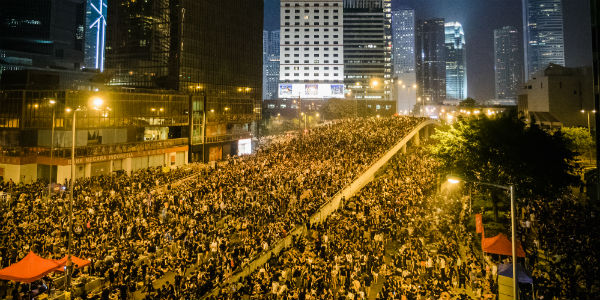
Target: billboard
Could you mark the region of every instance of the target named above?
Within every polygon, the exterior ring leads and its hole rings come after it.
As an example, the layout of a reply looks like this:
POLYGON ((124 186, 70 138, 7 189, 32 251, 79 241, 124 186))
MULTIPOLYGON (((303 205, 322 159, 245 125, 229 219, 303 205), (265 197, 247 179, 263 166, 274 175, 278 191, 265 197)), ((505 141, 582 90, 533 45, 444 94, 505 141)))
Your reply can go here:
POLYGON ((279 84, 278 95, 279 98, 303 98, 316 99, 339 98, 344 98, 344 84, 293 84, 285 83, 283 84, 279 84))
POLYGON ((242 139, 238 141, 238 156, 247 155, 252 154, 252 143, 251 139, 242 139))

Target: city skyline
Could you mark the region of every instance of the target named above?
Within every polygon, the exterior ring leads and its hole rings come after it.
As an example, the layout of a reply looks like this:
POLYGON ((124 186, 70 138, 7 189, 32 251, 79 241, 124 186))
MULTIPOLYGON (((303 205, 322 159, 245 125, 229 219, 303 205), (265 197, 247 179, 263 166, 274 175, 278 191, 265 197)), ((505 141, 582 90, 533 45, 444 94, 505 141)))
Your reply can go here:
MULTIPOLYGON (((518 0, 498 1, 500 0, 482 1, 458 0, 454 1, 434 0, 393 0, 392 9, 406 7, 415 9, 415 20, 439 17, 460 22, 464 26, 466 39, 471 42, 467 44, 467 67, 469 80, 468 85, 469 96, 479 100, 486 100, 494 98, 495 83, 494 78, 494 41, 493 30, 506 26, 513 26, 522 34, 523 25, 522 10, 522 2, 518 0)), ((572 0, 570 1, 563 1, 565 22, 565 53, 566 65, 570 67, 592 65, 589 5, 589 1, 583 0, 572 0)), ((279 4, 278 0, 265 0, 265 25, 267 29, 278 27, 278 17, 279 4)), ((519 40, 522 44, 522 35, 519 40)))

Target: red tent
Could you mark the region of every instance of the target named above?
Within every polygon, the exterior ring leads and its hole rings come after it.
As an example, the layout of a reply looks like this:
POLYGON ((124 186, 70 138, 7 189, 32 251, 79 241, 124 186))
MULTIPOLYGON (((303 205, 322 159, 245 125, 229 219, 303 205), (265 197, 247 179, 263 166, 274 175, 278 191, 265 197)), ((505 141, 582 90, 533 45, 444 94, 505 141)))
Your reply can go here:
MULTIPOLYGON (((496 236, 491 238, 484 238, 482 243, 483 245, 483 251, 489 253, 510 256, 512 255, 512 244, 509 240, 506 235, 501 233, 496 236)), ((525 257, 525 253, 519 241, 517 241, 516 254, 519 257, 525 257)))
MULTIPOLYGON (((78 258, 79 257, 71 256, 71 259, 74 265, 75 264, 78 268, 82 268, 91 264, 91 261, 78 258)), ((55 260, 55 262, 60 265, 59 266, 56 270, 57 271, 64 271, 64 266, 67 266, 68 256, 66 256, 59 260, 55 260)))
POLYGON ((59 265, 54 261, 42 258, 30 251, 28 255, 20 261, 4 269, 0 270, 0 279, 16 281, 26 283, 31 283, 41 278, 47 274, 55 270, 59 265))

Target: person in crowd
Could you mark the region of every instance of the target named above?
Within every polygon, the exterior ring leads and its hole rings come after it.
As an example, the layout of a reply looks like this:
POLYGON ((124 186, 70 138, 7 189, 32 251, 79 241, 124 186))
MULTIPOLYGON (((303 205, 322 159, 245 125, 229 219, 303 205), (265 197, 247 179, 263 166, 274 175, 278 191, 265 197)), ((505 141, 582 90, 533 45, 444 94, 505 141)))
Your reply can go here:
MULTIPOLYGON (((106 279, 105 289, 122 298, 128 298, 126 291, 147 293, 149 299, 162 299, 167 294, 180 295, 204 295, 217 287, 263 252, 268 250, 297 226, 303 224, 332 196, 362 173, 370 165, 423 120, 418 118, 392 117, 341 120, 311 129, 306 133, 273 140, 250 156, 230 158, 217 168, 208 170, 199 165, 167 172, 154 168, 136 171, 130 175, 123 173, 78 179, 74 187, 74 214, 73 255, 93 261, 93 265, 81 273, 106 279), (171 278, 178 274, 178 280, 164 286, 156 285, 158 279, 171 278)), ((0 183, 0 190, 11 195, 10 200, 0 204, 1 227, 0 246, 1 268, 20 260, 31 250, 46 258, 58 259, 64 256, 67 248, 69 189, 55 194, 50 200, 44 199, 45 183, 26 184, 0 183)), ((349 293, 360 295, 367 291, 356 272, 342 270, 348 283, 349 293)), ((306 284, 312 286, 329 280, 322 276, 306 278, 306 284)), ((381 254, 367 266, 377 275, 381 254)), ((370 247, 382 250, 380 241, 370 247)), ((357 256, 349 259, 359 261, 366 258, 357 256)))

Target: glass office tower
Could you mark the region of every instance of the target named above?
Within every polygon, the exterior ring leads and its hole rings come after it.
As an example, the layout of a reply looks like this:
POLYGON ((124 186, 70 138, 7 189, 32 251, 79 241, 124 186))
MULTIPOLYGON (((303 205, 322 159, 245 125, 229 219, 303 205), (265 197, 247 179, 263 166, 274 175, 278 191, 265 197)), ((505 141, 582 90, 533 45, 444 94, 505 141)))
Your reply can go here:
POLYGON ((564 42, 563 11, 561 0, 524 0, 523 4, 523 8, 525 56, 525 70, 526 80, 528 80, 536 73, 544 69, 551 63, 565 66, 564 42))
POLYGON ((417 101, 423 105, 434 104, 442 104, 446 97, 446 69, 445 26, 444 19, 431 19, 427 20, 421 20, 417 22, 416 37, 416 49, 417 53, 416 57, 417 91, 417 101))
POLYGON ((446 96, 448 99, 459 100, 464 100, 467 96, 467 76, 465 36, 462 26, 459 22, 450 22, 445 24, 446 65, 446 96))

